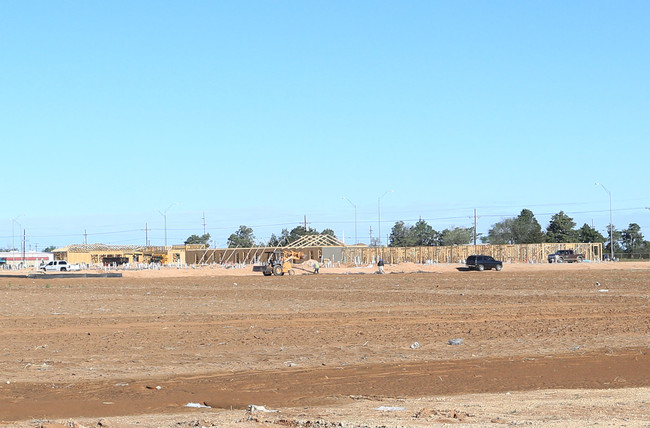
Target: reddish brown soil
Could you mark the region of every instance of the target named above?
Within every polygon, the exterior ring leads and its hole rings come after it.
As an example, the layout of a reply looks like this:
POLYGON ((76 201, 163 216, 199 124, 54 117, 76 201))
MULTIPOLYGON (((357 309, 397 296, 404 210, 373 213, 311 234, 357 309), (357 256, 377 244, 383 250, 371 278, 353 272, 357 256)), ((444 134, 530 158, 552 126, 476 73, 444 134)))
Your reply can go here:
POLYGON ((349 275, 339 269, 320 269, 326 274, 279 277, 216 275, 213 270, 181 277, 134 275, 121 278, 0 278, 0 425, 34 426, 46 421, 74 421, 79 424, 118 426, 224 426, 335 426, 381 425, 422 426, 442 421, 484 424, 518 421, 592 423, 599 410, 612 421, 606 400, 576 413, 575 402, 568 412, 561 404, 537 413, 549 399, 525 395, 548 391, 581 390, 596 403, 600 389, 616 396, 619 410, 627 404, 627 425, 643 424, 650 399, 650 264, 621 264, 596 268, 592 265, 537 266, 506 266, 502 272, 467 272, 437 267, 426 273, 349 275), (472 413, 470 404, 462 410, 435 400, 451 400, 474 393, 474 406, 490 404, 490 394, 502 394, 482 417, 472 413), (521 403, 532 400, 526 412, 499 414, 505 394, 521 394, 521 403), (251 413, 244 410, 251 403, 281 410, 277 413, 251 413), (187 402, 207 403, 212 409, 185 409, 187 402), (379 412, 376 406, 401 406, 408 416, 397 410, 379 412), (449 345, 448 340, 462 338, 462 345, 449 345))

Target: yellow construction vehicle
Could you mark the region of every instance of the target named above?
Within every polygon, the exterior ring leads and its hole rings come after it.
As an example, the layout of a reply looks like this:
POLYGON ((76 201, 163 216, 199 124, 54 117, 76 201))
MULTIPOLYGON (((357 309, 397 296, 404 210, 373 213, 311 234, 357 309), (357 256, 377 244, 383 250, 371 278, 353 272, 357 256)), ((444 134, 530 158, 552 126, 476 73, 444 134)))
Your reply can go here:
POLYGON ((262 272, 264 276, 268 276, 272 275, 281 276, 286 273, 289 275, 295 275, 295 271, 293 268, 293 261, 302 259, 304 255, 300 252, 289 250, 277 250, 266 252, 267 256, 267 262, 263 265, 253 267, 253 272, 262 272))

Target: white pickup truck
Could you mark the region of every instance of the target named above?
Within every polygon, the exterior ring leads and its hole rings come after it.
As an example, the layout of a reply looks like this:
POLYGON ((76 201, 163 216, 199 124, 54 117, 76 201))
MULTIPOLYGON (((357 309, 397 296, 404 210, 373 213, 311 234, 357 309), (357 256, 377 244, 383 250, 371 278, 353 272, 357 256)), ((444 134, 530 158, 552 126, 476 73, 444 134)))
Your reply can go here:
POLYGON ((76 271, 80 270, 80 266, 77 264, 70 264, 64 260, 53 260, 46 264, 47 265, 42 266, 42 270, 46 271, 57 271, 61 272, 72 271, 76 271))

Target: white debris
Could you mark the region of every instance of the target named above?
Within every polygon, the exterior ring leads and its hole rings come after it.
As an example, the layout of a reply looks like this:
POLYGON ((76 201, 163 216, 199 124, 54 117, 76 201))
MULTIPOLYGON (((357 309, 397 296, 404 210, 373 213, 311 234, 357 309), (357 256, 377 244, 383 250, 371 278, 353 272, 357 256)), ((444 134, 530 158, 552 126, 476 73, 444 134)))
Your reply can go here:
POLYGON ((211 407, 204 404, 198 403, 190 402, 186 404, 185 407, 196 408, 211 408, 211 407))
POLYGON ((254 405, 252 404, 248 406, 248 410, 251 412, 265 412, 269 413, 278 412, 277 410, 270 410, 265 408, 265 406, 254 405))
POLYGON ((376 408, 373 410, 384 411, 400 411, 407 410, 403 407, 387 406, 381 406, 376 408))
POLYGON ((610 291, 607 289, 599 289, 598 292, 604 293, 610 291))
POLYGON ((461 345, 463 343, 463 339, 459 338, 455 339, 450 339, 448 342, 449 345, 461 345))
POLYGON ((410 345, 411 350, 412 349, 417 349, 421 346, 420 345, 417 341, 410 345))

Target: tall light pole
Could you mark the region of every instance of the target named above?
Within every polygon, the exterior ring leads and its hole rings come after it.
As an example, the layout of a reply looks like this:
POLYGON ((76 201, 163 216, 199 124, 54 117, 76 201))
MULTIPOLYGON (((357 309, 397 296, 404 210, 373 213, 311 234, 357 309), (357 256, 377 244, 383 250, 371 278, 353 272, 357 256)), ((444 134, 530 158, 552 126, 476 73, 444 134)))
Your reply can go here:
POLYGON ((389 193, 393 192, 393 190, 389 190, 385 192, 385 193, 378 197, 378 241, 380 248, 381 246, 381 223, 380 204, 380 200, 389 193))
POLYGON ((614 259, 614 251, 613 234, 613 230, 612 207, 612 194, 602 183, 596 182, 595 185, 599 185, 608 193, 609 197, 609 227, 610 249, 610 260, 613 261, 614 259))
POLYGON ((355 245, 359 244, 358 243, 357 230, 357 208, 355 204, 347 198, 345 197, 341 198, 349 202, 354 208, 354 219, 355 239, 355 245))
POLYGON ((163 211, 161 212, 159 209, 158 211, 164 218, 164 227, 165 247, 167 247, 167 211, 174 206, 178 204, 177 203, 173 203, 163 211))
POLYGON ((12 223, 12 249, 10 250, 14 251, 15 249, 15 236, 14 227, 17 222, 20 225, 17 221, 17 219, 21 217, 23 214, 11 219, 12 223))

